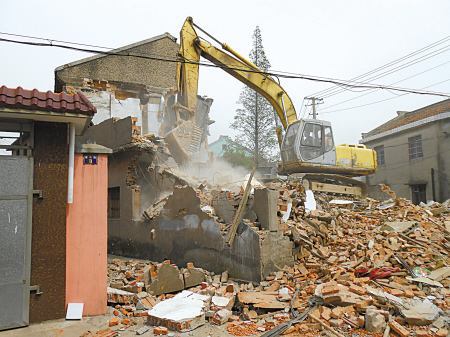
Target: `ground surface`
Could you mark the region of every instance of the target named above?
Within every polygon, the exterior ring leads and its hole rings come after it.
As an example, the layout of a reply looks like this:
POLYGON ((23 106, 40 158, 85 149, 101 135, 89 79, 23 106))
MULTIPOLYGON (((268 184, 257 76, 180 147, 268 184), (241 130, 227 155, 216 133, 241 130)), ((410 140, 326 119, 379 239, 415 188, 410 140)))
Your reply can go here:
MULTIPOLYGON (((4 331, 0 331, 0 337, 23 337, 27 336, 40 337, 57 337, 80 336, 89 331, 93 333, 107 328, 111 317, 113 317, 111 308, 109 306, 108 314, 99 316, 85 317, 80 321, 67 321, 64 319, 50 321, 31 325, 27 327, 4 331)), ((169 336, 188 337, 220 337, 231 336, 226 330, 226 324, 222 326, 213 325, 206 323, 206 324, 190 332, 182 333, 173 332, 169 331, 169 336)), ((121 326, 115 326, 110 329, 120 332, 120 336, 130 337, 128 336, 137 336, 133 327, 120 331, 121 326)), ((142 335, 142 337, 153 337, 153 327, 150 326, 150 330, 142 335)), ((143 317, 139 323, 138 327, 142 326, 144 320, 143 317)), ((94 335, 90 334, 87 337, 94 335)))

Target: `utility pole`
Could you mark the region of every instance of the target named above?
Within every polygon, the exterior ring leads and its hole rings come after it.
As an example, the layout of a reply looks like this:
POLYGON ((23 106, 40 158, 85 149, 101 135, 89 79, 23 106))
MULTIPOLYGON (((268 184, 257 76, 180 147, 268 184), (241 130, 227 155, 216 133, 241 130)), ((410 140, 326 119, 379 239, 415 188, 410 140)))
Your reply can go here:
POLYGON ((310 97, 305 97, 305 99, 309 100, 313 101, 312 102, 311 106, 313 107, 313 119, 316 119, 317 112, 316 111, 316 105, 321 104, 323 104, 323 100, 322 98, 310 97))

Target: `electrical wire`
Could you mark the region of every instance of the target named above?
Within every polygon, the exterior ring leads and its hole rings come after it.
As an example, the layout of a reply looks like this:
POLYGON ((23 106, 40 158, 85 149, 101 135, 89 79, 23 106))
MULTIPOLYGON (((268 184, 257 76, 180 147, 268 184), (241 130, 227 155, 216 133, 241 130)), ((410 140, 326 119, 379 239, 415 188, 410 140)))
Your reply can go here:
POLYGON ((354 84, 348 84, 341 80, 299 74, 295 75, 284 75, 279 72, 261 72, 251 69, 243 69, 221 65, 204 63, 202 62, 193 62, 186 59, 181 60, 157 57, 155 57, 148 55, 125 53, 121 53, 110 51, 102 51, 83 48, 73 47, 63 45, 38 43, 24 41, 20 41, 0 38, 0 41, 35 46, 56 47, 66 49, 86 52, 100 54, 125 57, 133 57, 168 62, 176 63, 180 62, 224 69, 229 70, 233 70, 251 73, 259 73, 271 76, 278 76, 282 78, 293 79, 301 79, 319 82, 331 83, 353 88, 380 89, 388 89, 403 92, 425 95, 430 95, 446 97, 450 97, 450 94, 438 92, 420 91, 407 88, 392 87, 383 85, 358 82, 354 82, 354 84))
MULTIPOLYGON (((391 85, 396 84, 401 82, 412 78, 420 75, 427 72, 435 69, 442 66, 447 64, 450 63, 450 60, 439 65, 426 70, 416 74, 403 79, 392 83, 388 85, 391 85)), ((323 108, 323 110, 326 110, 330 108, 356 99, 370 94, 378 90, 373 90, 368 93, 363 94, 347 100, 331 105, 323 108)))
MULTIPOLYGON (((390 100, 398 98, 409 94, 410 93, 405 93, 398 96, 392 97, 385 99, 369 103, 352 107, 348 108, 341 109, 329 111, 321 111, 322 114, 337 112, 355 109, 379 103, 390 100)), ((423 88, 428 88, 433 86, 438 85, 445 82, 450 81, 450 79, 446 79, 446 80, 439 82, 429 86, 423 88)))
MULTIPOLYGON (((378 79, 389 75, 393 73, 401 70, 428 59, 450 50, 450 46, 446 46, 446 47, 439 49, 440 53, 437 53, 437 51, 431 53, 423 56, 419 59, 413 60, 403 65, 393 69, 377 75, 373 77, 366 79, 366 81, 370 81, 378 79), (430 55, 430 54, 434 54, 430 56, 427 56, 430 55)), ((344 91, 346 91, 342 89, 339 91, 334 92, 336 93, 330 93, 326 95, 322 96, 318 97, 324 98, 328 98, 344 91)))
POLYGON ((42 40, 52 42, 56 42, 68 44, 84 46, 100 48, 104 49, 108 49, 110 50, 114 48, 100 46, 87 44, 79 43, 75 42, 71 42, 46 38, 37 37, 24 35, 9 33, 4 32, 0 32, 1 35, 5 35, 12 36, 27 38, 32 39, 42 40))
MULTIPOLYGON (((403 61, 404 60, 414 56, 421 53, 422 52, 430 49, 449 40, 450 40, 450 36, 448 36, 444 38, 424 47, 416 51, 406 55, 400 58, 390 62, 386 64, 368 72, 358 76, 352 79, 353 80, 358 80, 365 77, 370 75, 376 72, 384 69, 390 66, 398 63, 403 61)), ((334 88, 336 87, 330 87, 332 88, 325 89, 316 93, 310 96, 314 96, 323 95, 334 88)))
MULTIPOLYGON (((394 145, 390 145, 384 146, 384 149, 390 148, 394 148, 407 145, 410 143, 408 142, 404 142, 394 145)), ((446 138, 443 136, 438 136, 431 138, 426 138, 420 140, 423 142, 421 143, 426 142, 439 139, 442 138, 446 138)), ((373 141, 369 141, 367 142, 371 142, 373 141)))
MULTIPOLYGON (((54 42, 57 42, 71 45, 75 45, 91 47, 106 49, 112 51, 116 48, 101 46, 86 44, 75 42, 73 42, 58 40, 48 38, 44 38, 31 36, 16 34, 1 32, 0 31, 0 35, 5 35, 14 36, 32 39, 47 41, 51 44, 54 42)), ((141 54, 144 55, 149 55, 154 56, 167 57, 167 55, 162 54, 153 52, 151 53, 141 54)), ((176 59, 175 56, 174 59, 176 59)))

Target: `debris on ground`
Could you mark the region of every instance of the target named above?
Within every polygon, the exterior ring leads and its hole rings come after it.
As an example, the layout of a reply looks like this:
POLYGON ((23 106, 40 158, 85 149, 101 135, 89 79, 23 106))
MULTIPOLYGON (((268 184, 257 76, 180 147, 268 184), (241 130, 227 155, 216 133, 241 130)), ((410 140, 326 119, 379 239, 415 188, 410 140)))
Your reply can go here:
MULTIPOLYGON (((138 334, 147 325, 154 325, 154 333, 163 334, 166 328, 170 331, 185 332, 205 323, 225 325, 229 334, 237 336, 261 335, 266 337, 280 335, 320 335, 324 330, 339 336, 389 335, 412 336, 447 336, 450 325, 450 227, 449 202, 414 205, 409 200, 397 198, 393 192, 383 187, 393 198, 383 202, 368 198, 364 200, 353 200, 321 194, 314 195, 315 206, 305 210, 306 192, 301 184, 289 180, 270 183, 267 188, 254 184, 255 196, 248 199, 245 221, 263 238, 269 232, 250 211, 260 189, 276 191, 276 214, 278 222, 276 230, 293 242, 294 263, 280 268, 258 283, 232 281, 226 272, 217 275, 190 265, 181 269, 167 261, 161 263, 115 259, 108 266, 108 302, 116 309, 109 325, 135 329, 138 334)), ((232 211, 236 211, 243 193, 242 189, 236 193, 204 183, 197 191, 202 203, 217 220, 223 221, 223 216, 217 216, 217 204, 228 202, 232 211)), ((154 216, 155 210, 146 210, 149 216, 154 216)), ((226 236, 226 223, 221 229, 226 236)))

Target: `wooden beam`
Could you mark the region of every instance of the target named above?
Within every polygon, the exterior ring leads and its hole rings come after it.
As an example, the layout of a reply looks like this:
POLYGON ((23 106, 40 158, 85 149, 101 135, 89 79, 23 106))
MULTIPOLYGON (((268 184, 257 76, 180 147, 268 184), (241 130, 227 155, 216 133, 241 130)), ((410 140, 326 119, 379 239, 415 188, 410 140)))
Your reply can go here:
POLYGON ((245 207, 252 187, 251 182, 253 178, 254 174, 256 170, 256 167, 253 167, 253 169, 250 175, 248 182, 237 211, 234 218, 233 222, 231 223, 231 227, 227 236, 226 241, 230 247, 231 246, 232 246, 238 226, 243 216, 245 207))

